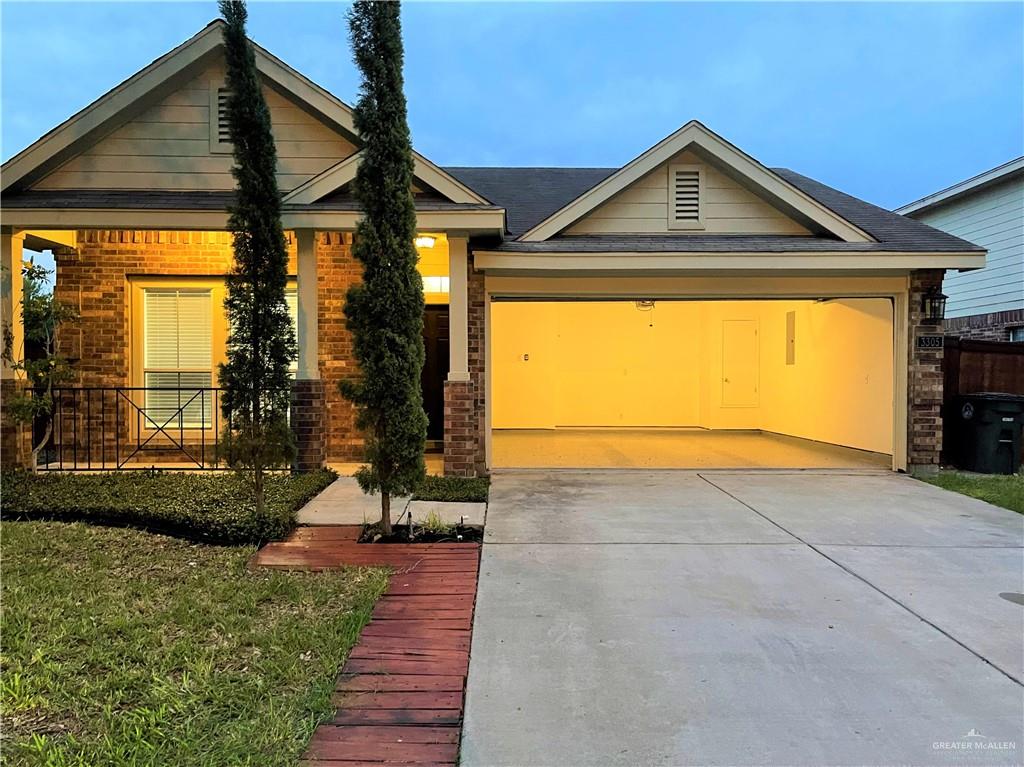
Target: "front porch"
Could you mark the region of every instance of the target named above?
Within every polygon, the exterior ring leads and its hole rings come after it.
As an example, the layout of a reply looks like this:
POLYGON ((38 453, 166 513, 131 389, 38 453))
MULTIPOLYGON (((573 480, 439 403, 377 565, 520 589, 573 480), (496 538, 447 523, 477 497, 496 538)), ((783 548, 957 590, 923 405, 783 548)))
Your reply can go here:
MULTIPOLYGON (((56 265, 54 295, 79 311, 80 319, 62 331, 63 353, 72 359, 76 378, 55 395, 53 442, 41 457, 41 468, 61 470, 118 470, 153 467, 188 470, 216 469, 217 443, 221 429, 217 369, 225 354, 226 322, 223 316, 224 278, 232 263, 231 234, 222 229, 3 229, 3 314, 16 350, 25 349, 19 304, 23 251, 52 251, 56 265)), ((354 425, 354 408, 339 394, 338 383, 356 372, 343 312, 346 291, 361 276, 361 267, 352 256, 353 231, 294 228, 287 231, 290 266, 288 302, 294 316, 298 345, 291 417, 298 448, 297 470, 309 470, 328 465, 353 467, 363 460, 363 442, 354 425)), ((426 362, 423 379, 424 404, 429 418, 428 446, 431 468, 448 474, 471 475, 483 467, 475 431, 465 425, 473 420, 475 393, 469 366, 468 232, 435 229, 416 237, 426 301, 425 330, 426 362)), ((28 432, 4 420, 3 466, 27 466, 30 450, 28 432)), ((23 384, 6 364, 3 371, 5 397, 23 384)))

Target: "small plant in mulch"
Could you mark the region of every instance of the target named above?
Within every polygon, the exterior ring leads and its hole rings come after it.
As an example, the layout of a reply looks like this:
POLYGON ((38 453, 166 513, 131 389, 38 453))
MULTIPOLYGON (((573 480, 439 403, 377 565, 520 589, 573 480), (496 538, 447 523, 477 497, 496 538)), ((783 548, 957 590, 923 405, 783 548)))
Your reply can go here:
POLYGON ((401 518, 399 523, 392 526, 391 535, 384 534, 379 523, 366 524, 358 542, 366 543, 474 543, 482 540, 483 529, 479 526, 468 525, 461 523, 445 523, 436 511, 431 511, 420 521, 414 521, 408 513, 403 515, 404 525, 401 518))

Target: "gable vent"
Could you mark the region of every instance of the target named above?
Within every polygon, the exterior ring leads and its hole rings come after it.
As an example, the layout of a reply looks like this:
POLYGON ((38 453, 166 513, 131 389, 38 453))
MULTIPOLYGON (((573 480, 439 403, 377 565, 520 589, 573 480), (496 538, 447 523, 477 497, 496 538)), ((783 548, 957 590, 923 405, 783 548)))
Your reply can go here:
POLYGON ((671 166, 669 176, 669 228, 698 228, 702 226, 702 172, 699 167, 691 166, 671 166))
POLYGON ((685 170, 677 169, 674 173, 673 195, 674 217, 678 220, 699 220, 700 206, 700 175, 698 170, 685 170))
POLYGON ((227 109, 228 100, 230 93, 228 89, 224 88, 217 88, 217 111, 216 115, 217 123, 217 139, 218 143, 230 143, 231 138, 228 124, 227 109))

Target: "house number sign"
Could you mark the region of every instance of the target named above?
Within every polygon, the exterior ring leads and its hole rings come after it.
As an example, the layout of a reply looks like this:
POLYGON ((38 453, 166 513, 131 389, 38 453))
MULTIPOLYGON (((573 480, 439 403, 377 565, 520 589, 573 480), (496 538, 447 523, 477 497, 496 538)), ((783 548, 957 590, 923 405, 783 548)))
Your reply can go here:
POLYGON ((922 335, 917 337, 916 347, 919 349, 942 349, 943 347, 944 339, 942 335, 922 335))

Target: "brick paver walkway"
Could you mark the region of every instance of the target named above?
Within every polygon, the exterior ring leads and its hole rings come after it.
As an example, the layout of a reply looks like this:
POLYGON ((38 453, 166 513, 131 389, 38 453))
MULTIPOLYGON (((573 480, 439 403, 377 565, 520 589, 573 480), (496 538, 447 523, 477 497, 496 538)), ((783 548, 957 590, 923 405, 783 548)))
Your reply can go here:
POLYGON ((322 570, 349 566, 390 566, 396 571, 337 679, 334 700, 338 708, 334 719, 317 727, 302 761, 304 765, 347 767, 396 762, 416 767, 457 763, 480 553, 480 544, 357 544, 360 526, 300 527, 287 541, 265 545, 254 557, 252 566, 288 569, 322 570))

